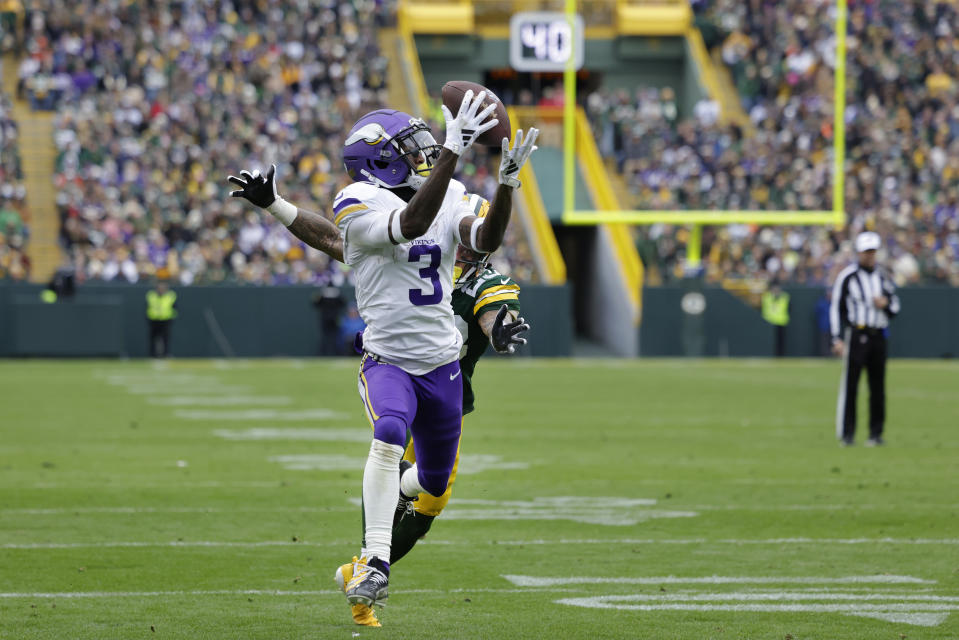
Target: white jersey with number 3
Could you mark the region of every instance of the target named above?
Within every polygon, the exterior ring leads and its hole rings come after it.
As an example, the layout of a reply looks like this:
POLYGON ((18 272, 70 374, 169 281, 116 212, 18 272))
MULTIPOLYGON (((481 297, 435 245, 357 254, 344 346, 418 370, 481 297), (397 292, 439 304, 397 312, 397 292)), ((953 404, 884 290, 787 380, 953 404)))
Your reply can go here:
POLYGON ((463 338, 455 327, 451 301, 453 270, 457 247, 461 240, 459 228, 462 218, 473 214, 463 184, 451 179, 444 201, 430 228, 421 237, 398 244, 361 242, 362 231, 377 225, 382 230, 392 214, 397 216, 408 204, 389 190, 369 183, 354 183, 343 189, 334 200, 333 219, 344 238, 344 260, 355 270, 356 292, 359 313, 367 326, 363 335, 364 348, 414 375, 422 375, 458 358, 463 338))

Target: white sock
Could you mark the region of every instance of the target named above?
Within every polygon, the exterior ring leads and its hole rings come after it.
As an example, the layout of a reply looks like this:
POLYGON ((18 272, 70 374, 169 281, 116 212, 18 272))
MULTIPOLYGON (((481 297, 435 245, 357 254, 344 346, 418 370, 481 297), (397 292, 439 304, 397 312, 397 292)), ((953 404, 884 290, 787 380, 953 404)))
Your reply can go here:
POLYGON ((399 490, 398 466, 404 450, 402 446, 389 444, 375 439, 372 442, 363 477, 363 499, 364 503, 366 555, 378 557, 385 562, 389 562, 392 530, 392 522, 399 490))
POLYGON ((408 469, 402 476, 400 480, 400 492, 405 496, 409 498, 414 498, 421 493, 425 492, 418 479, 418 471, 415 462, 412 467, 408 469))

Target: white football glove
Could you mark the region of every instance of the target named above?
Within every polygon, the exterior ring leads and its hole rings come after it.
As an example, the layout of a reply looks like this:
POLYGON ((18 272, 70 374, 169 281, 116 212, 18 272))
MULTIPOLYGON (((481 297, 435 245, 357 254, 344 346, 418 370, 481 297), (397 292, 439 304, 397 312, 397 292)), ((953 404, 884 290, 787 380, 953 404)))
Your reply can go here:
POLYGON ((499 183, 515 189, 520 187, 521 183, 517 176, 533 151, 539 148, 534 144, 539 132, 537 128, 530 128, 524 141, 522 128, 516 131, 515 144, 511 150, 509 143, 509 139, 504 137, 502 141, 502 153, 499 174, 499 183))
POLYGON ((446 139, 443 146, 458 155, 462 155, 480 135, 498 124, 498 119, 494 118, 487 121, 485 120, 495 111, 496 103, 487 106, 482 112, 476 113, 486 97, 486 91, 481 91, 474 100, 472 90, 467 90, 464 96, 456 117, 454 118, 448 108, 443 104, 442 109, 446 123, 446 139))

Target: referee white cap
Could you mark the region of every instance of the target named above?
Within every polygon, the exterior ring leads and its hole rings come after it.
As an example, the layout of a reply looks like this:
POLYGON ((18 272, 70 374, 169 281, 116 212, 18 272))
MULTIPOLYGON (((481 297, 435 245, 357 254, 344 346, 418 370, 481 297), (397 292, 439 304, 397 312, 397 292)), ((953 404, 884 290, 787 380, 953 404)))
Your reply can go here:
POLYGON ((857 253, 879 249, 881 245, 881 237, 875 232, 868 231, 859 233, 855 240, 855 248, 857 253))

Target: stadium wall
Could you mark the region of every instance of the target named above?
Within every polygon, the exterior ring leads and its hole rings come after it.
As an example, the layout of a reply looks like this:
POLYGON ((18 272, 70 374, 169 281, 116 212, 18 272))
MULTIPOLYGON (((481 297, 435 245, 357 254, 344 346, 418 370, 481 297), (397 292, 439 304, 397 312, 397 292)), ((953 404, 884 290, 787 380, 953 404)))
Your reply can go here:
MULTIPOLYGON (((702 287, 695 281, 686 286, 650 287, 644 290, 643 319, 640 329, 640 355, 648 357, 690 356, 768 357, 773 355, 774 335, 772 326, 762 320, 760 312, 722 288, 702 287)), ((947 358, 959 356, 959 334, 954 330, 959 324, 959 289, 942 287, 911 287, 898 291, 903 310, 891 325, 889 348, 892 357, 947 358)), ((817 287, 793 287, 784 289, 791 295, 790 318, 786 336, 786 356, 809 357, 822 355, 822 335, 817 324, 816 307, 825 291, 817 287)))
MULTIPOLYGON (((47 304, 40 302, 40 285, 0 284, 0 357, 35 355, 65 357, 145 357, 148 351, 144 301, 147 286, 92 284, 82 286, 73 300, 47 304)), ((316 290, 308 287, 194 287, 178 288, 179 316, 173 328, 172 351, 178 357, 222 357, 231 353, 241 357, 314 356, 320 351, 319 315, 311 303, 316 290)), ((695 282, 687 286, 645 288, 643 321, 638 331, 641 357, 703 356, 766 357, 773 354, 773 331, 756 310, 722 288, 699 287, 695 282), (683 305, 683 298, 690 294, 702 295, 700 306, 695 295, 683 305)), ((943 358, 959 356, 959 288, 913 287, 900 290, 903 310, 891 325, 890 354, 895 357, 943 358)), ((523 286, 523 313, 533 326, 529 344, 521 353, 532 356, 570 356, 572 349, 572 301, 569 286, 523 286)), ((819 288, 786 288, 791 295, 791 322, 787 329, 787 356, 803 357, 820 355, 820 336, 816 320, 816 305, 824 291, 819 288)))
MULTIPOLYGON (((176 289, 178 316, 172 328, 171 351, 178 357, 267 357, 276 356, 307 357, 319 354, 321 337, 318 312, 312 304, 316 289, 309 287, 192 286, 176 289)), ((47 304, 40 300, 40 285, 0 284, 0 357, 22 356, 71 357, 146 357, 148 346, 147 321, 145 316, 146 285, 88 284, 79 287, 73 299, 47 304)), ((530 342, 520 353, 532 356, 570 356, 572 347, 571 295, 567 286, 524 285, 522 295, 524 316, 535 329, 530 342)))

